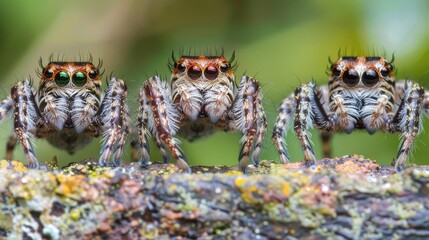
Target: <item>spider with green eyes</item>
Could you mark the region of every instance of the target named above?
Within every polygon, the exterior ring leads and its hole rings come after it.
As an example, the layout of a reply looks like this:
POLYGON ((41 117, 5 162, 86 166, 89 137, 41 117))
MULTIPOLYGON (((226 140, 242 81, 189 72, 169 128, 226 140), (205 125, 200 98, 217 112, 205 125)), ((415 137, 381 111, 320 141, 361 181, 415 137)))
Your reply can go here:
POLYGON ((7 143, 5 159, 11 159, 17 140, 21 144, 30 168, 37 168, 39 164, 34 149, 34 138, 45 138, 51 144, 56 147, 67 151, 71 154, 86 145, 95 137, 103 136, 103 143, 99 160, 100 165, 104 166, 108 165, 110 156, 114 154, 113 165, 119 165, 128 132, 129 121, 128 110, 125 100, 127 93, 127 88, 123 80, 114 78, 110 79, 104 98, 102 98, 100 64, 96 67, 91 60, 86 62, 68 62, 52 61, 44 67, 40 60, 41 70, 39 74, 40 82, 37 92, 33 90, 30 80, 25 80, 17 83, 12 87, 10 95, 0 102, 0 122, 7 116, 13 114, 13 131, 7 143))

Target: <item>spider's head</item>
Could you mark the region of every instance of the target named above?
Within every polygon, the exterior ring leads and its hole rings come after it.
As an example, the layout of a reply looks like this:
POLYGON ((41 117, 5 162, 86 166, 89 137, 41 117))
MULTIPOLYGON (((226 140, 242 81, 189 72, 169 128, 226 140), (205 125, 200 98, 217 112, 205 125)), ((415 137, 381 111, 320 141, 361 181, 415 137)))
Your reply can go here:
POLYGON ((41 86, 49 82, 53 85, 53 84, 59 87, 75 87, 79 88, 83 87, 88 84, 94 84, 99 86, 101 84, 100 73, 99 67, 94 66, 91 62, 51 62, 44 67, 40 74, 41 80, 41 86))
POLYGON ((329 83, 331 84, 335 83, 344 87, 345 88, 368 88, 377 87, 384 82, 392 83, 393 85, 394 80, 393 65, 383 57, 366 57, 344 56, 339 58, 336 62, 331 65, 330 70, 330 79, 329 83))
POLYGON ((232 61, 228 61, 225 57, 221 56, 182 56, 172 64, 172 80, 184 78, 189 81, 194 82, 206 82, 206 83, 226 78, 233 80, 234 79, 232 61))

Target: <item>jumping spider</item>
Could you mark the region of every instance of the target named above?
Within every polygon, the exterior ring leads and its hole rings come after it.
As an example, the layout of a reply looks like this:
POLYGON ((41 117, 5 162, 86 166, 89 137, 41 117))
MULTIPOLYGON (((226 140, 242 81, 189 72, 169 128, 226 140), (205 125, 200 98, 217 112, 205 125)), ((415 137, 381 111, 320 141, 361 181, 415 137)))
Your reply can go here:
POLYGON ((34 138, 46 138, 53 146, 67 151, 71 154, 91 141, 94 137, 103 136, 103 143, 99 160, 100 165, 106 166, 112 153, 115 153, 114 164, 119 165, 128 129, 128 119, 126 101, 127 89, 123 80, 112 78, 109 83, 103 99, 102 97, 100 68, 101 62, 97 67, 93 65, 92 60, 85 62, 72 62, 54 61, 50 58, 50 63, 44 67, 40 59, 41 72, 39 72, 40 82, 37 92, 32 88, 31 80, 25 80, 17 83, 12 87, 10 96, 0 102, 0 121, 13 112, 13 131, 7 142, 6 159, 11 159, 17 140, 20 142, 27 159, 29 168, 37 168, 39 164, 34 149, 34 138))
POLYGON ((258 83, 253 77, 243 76, 239 88, 235 83, 232 64, 234 59, 234 54, 229 62, 222 56, 182 56, 177 60, 173 57, 171 81, 169 85, 156 76, 152 77, 143 84, 139 96, 139 110, 138 121, 139 143, 138 147, 140 154, 139 160, 143 167, 149 163, 149 154, 148 135, 152 135, 163 156, 164 163, 169 161, 167 149, 176 158, 178 166, 186 172, 192 172, 179 145, 179 141, 173 137, 176 133, 190 141, 212 133, 216 128, 226 132, 238 130, 242 132, 243 136, 241 140, 242 146, 239 158, 240 169, 245 172, 251 155, 254 165, 258 164, 262 141, 267 128, 265 115, 262 104, 262 94, 258 83))
POLYGON ((343 132, 350 133, 355 129, 366 129, 369 134, 373 134, 377 130, 382 130, 386 132, 400 132, 402 138, 394 165, 397 172, 405 168, 405 164, 415 138, 420 132, 422 128, 421 123, 422 111, 429 114, 429 92, 425 92, 424 88, 417 83, 407 80, 400 81, 395 83, 392 63, 381 57, 340 57, 330 68, 330 77, 328 85, 316 87, 314 82, 303 84, 291 95, 283 101, 279 109, 279 114, 275 124, 272 138, 277 148, 283 163, 290 162, 284 139, 287 127, 293 122, 294 128, 303 149, 307 166, 317 164, 316 159, 308 130, 313 125, 322 131, 322 144, 326 158, 330 155, 330 135, 335 132, 343 132))

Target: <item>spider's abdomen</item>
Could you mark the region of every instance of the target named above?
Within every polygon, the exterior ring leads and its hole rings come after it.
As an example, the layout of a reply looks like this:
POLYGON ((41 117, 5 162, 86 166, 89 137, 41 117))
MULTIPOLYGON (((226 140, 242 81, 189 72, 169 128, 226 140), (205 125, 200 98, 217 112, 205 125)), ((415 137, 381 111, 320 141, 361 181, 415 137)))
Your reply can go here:
POLYGON ((73 129, 64 129, 60 131, 54 131, 50 133, 46 136, 47 141, 52 145, 58 148, 66 151, 70 154, 74 153, 78 150, 82 148, 92 141, 93 137, 92 138, 93 135, 82 133, 78 133, 73 129))

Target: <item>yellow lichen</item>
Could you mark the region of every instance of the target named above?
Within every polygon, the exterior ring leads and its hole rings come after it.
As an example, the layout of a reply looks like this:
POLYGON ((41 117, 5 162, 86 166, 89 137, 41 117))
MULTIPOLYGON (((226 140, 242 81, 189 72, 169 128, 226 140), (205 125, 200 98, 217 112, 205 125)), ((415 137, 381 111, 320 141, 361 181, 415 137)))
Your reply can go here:
POLYGON ((234 184, 238 187, 241 187, 244 183, 244 179, 241 177, 237 177, 234 182, 236 183, 234 184))
POLYGON ((255 195, 262 195, 262 190, 255 186, 250 186, 250 187, 242 189, 242 193, 241 196, 246 203, 251 204, 255 204, 259 203, 259 202, 255 195))
POLYGON ((281 182, 281 190, 282 194, 286 196, 290 196, 291 192, 291 185, 289 183, 285 182, 281 182))
POLYGON ((75 220, 75 221, 79 219, 80 217, 80 210, 76 208, 74 208, 70 211, 70 215, 71 219, 75 220))
POLYGON ((76 193, 80 192, 77 190, 81 189, 83 182, 84 184, 85 176, 81 175, 71 176, 61 174, 57 174, 57 179, 60 184, 57 189, 56 192, 63 195, 68 195, 76 193))
POLYGON ((8 169, 16 171, 23 172, 28 170, 21 162, 13 160, 12 161, 2 160, 0 162, 0 169, 8 169))
POLYGON ((244 174, 240 171, 232 170, 229 171, 224 174, 227 175, 233 175, 231 176, 238 175, 242 175, 244 174))

